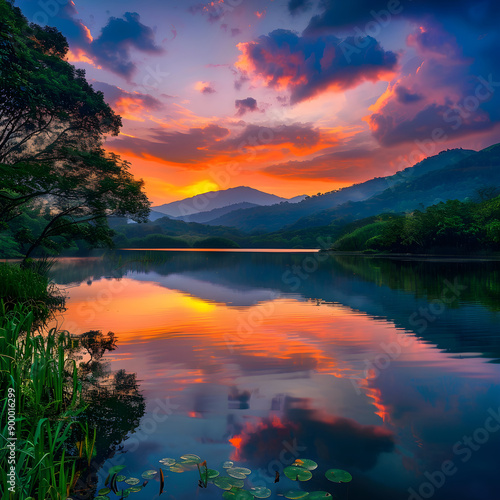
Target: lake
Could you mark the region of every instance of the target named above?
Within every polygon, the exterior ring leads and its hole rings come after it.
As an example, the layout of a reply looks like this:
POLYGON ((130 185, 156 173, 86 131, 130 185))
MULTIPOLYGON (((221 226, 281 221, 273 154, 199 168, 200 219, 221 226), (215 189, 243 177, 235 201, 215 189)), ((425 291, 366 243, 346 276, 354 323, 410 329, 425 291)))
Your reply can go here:
MULTIPOLYGON (((122 475, 141 479, 142 472, 161 466, 165 475, 165 492, 160 498, 182 500, 222 498, 223 491, 214 485, 198 488, 198 470, 179 473, 158 461, 194 453, 223 475, 225 460, 251 470, 245 484, 269 488, 276 499, 289 490, 326 491, 341 499, 499 499, 500 395, 500 267, 497 262, 444 260, 411 260, 295 252, 124 251, 105 258, 60 259, 52 270, 53 278, 68 293, 67 310, 56 324, 74 333, 98 330, 115 332, 117 345, 95 368, 104 386, 112 387, 101 400, 95 399, 95 422, 99 427, 95 473, 87 481, 100 490, 111 466, 125 464, 122 475), (298 458, 309 458, 320 464, 309 481, 290 481, 282 472, 298 458), (346 469, 354 478, 349 484, 336 484, 325 479, 326 469, 346 469), (276 469, 282 474, 279 483, 274 483, 276 469)), ((159 482, 157 474, 141 492, 130 494, 137 500, 158 498, 159 482)))

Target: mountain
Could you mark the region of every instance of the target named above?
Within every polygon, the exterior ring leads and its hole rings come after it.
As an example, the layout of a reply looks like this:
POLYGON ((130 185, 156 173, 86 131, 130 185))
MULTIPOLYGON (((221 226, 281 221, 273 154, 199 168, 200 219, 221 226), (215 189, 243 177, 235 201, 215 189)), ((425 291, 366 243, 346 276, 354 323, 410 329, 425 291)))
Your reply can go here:
MULTIPOLYGON (((257 207, 258 205, 254 203, 242 202, 220 208, 217 208, 209 211, 201 212, 193 214, 180 217, 172 217, 177 220, 182 220, 186 222, 206 223, 212 220, 222 216, 235 210, 257 207)), ((164 217, 164 214, 160 214, 161 217, 164 217)))
POLYGON ((152 209, 150 212, 149 216, 149 220, 152 222, 153 222, 160 218, 165 217, 165 214, 158 211, 152 209))
MULTIPOLYGON (((158 206, 152 208, 156 211, 172 217, 182 217, 202 212, 205 212, 244 202, 260 206, 268 206, 288 201, 287 199, 271 194, 266 193, 246 186, 240 186, 235 188, 231 188, 224 190, 207 192, 193 197, 158 206)), ((292 200, 298 200, 302 197, 296 197, 292 200)))
POLYGON ((457 199, 461 201, 477 196, 477 190, 487 187, 500 187, 500 143, 477 152, 468 152, 459 159, 439 169, 430 171, 420 176, 412 176, 401 182, 361 202, 350 202, 301 218, 286 228, 295 230, 327 225, 337 220, 355 220, 383 213, 402 213, 423 208, 450 199, 457 199))
MULTIPOLYGON (((472 150, 454 149, 441 152, 437 155, 428 158, 391 176, 376 178, 335 191, 320 195, 309 197, 296 204, 284 203, 270 207, 257 207, 233 211, 216 219, 209 221, 209 225, 221 225, 235 227, 246 232, 268 232, 277 231, 286 227, 291 227, 297 221, 313 214, 332 209, 349 202, 361 202, 387 190, 391 191, 401 184, 406 184, 412 180, 458 162, 476 153, 472 150)), ((328 224, 328 222, 316 225, 328 224)))

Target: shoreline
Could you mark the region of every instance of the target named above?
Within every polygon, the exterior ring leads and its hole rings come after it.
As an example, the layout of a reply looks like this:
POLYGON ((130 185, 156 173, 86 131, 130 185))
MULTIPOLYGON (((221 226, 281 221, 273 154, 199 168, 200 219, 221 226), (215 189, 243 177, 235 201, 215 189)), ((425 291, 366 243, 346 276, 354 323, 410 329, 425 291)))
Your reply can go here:
POLYGON ((471 255, 449 254, 423 254, 401 253, 365 253, 361 251, 346 251, 324 250, 319 250, 323 253, 327 253, 332 255, 347 256, 359 256, 373 258, 382 258, 398 260, 411 260, 420 261, 424 260, 431 261, 431 260, 440 261, 456 262, 465 261, 479 261, 489 262, 500 261, 500 254, 496 255, 471 255))

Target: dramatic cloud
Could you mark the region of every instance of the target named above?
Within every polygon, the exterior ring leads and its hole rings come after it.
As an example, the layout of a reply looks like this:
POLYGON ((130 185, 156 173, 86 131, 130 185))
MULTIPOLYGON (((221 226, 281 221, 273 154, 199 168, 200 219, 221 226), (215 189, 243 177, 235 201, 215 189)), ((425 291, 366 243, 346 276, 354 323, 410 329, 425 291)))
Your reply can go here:
POLYGON ((405 104, 410 103, 417 102, 423 98, 422 94, 412 93, 405 87, 400 85, 395 88, 395 92, 398 102, 405 104))
POLYGON ((314 97, 321 92, 331 89, 342 91, 356 86, 364 81, 376 81, 393 72, 397 64, 397 56, 392 52, 383 50, 379 43, 371 37, 364 38, 361 42, 353 37, 342 40, 334 36, 301 37, 288 30, 275 30, 268 35, 259 37, 256 41, 237 44, 242 53, 236 65, 244 78, 250 75, 265 82, 268 86, 278 90, 291 89, 291 104, 314 97))
POLYGON ((290 125, 281 125, 273 127, 267 127, 256 125, 249 125, 244 129, 242 133, 232 138, 221 141, 214 145, 214 149, 232 151, 247 147, 264 146, 283 146, 287 144, 291 144, 297 148, 309 148, 319 143, 321 138, 319 131, 310 125, 304 124, 297 123, 290 125))
POLYGON ((235 106, 237 109, 237 116, 242 116, 247 112, 258 111, 257 102, 254 98, 250 97, 248 97, 248 98, 240 100, 236 100, 235 102, 235 106))
POLYGON ((70 42, 70 51, 67 58, 71 62, 84 62, 99 68, 103 68, 113 72, 129 80, 137 70, 136 64, 133 60, 133 50, 149 54, 161 54, 165 51, 156 44, 153 29, 141 23, 139 14, 132 12, 126 12, 122 18, 111 17, 97 38, 93 37, 89 29, 78 16, 74 2, 68 2, 57 11, 57 16, 51 17, 50 22, 45 14, 35 2, 27 2, 26 7, 26 13, 29 19, 42 24, 48 21, 59 29, 70 42))
POLYGON ((106 101, 113 106, 115 105, 125 98, 134 100, 143 104, 147 108, 153 110, 158 110, 163 106, 161 102, 149 94, 144 94, 137 92, 129 92, 119 87, 102 82, 97 81, 92 83, 93 89, 103 92, 106 101))
POLYGON ((311 9, 313 4, 312 5, 312 0, 289 0, 288 5, 288 7, 290 14, 295 15, 305 12, 311 9))
POLYGON ((351 419, 328 416, 315 411, 299 409, 288 409, 283 418, 264 419, 254 424, 246 423, 237 436, 231 440, 232 444, 237 447, 237 455, 234 459, 243 459, 250 458, 258 462, 265 463, 269 456, 275 456, 283 446, 283 442, 291 436, 299 443, 306 447, 308 455, 311 459, 325 461, 329 463, 341 461, 345 467, 355 467, 365 471, 374 467, 381 454, 393 452, 395 445, 395 438, 391 431, 380 426, 368 425, 362 425, 351 419), (360 455, 359 450, 364 450, 360 455))
POLYGON ((493 26, 500 13, 500 3, 496 0, 485 0, 479 4, 474 5, 470 0, 421 0, 417 1, 405 0, 352 0, 348 2, 340 2, 336 0, 322 0, 321 5, 324 9, 322 13, 313 17, 305 31, 308 34, 318 34, 344 27, 357 25, 363 31, 368 31, 378 24, 380 29, 386 27, 392 18, 399 16, 412 19, 419 18, 424 18, 434 15, 439 18, 446 17, 458 19, 477 26, 493 26))
POLYGON ((161 109, 163 105, 160 101, 150 95, 137 92, 128 92, 116 86, 101 82, 94 82, 92 85, 95 90, 100 91, 104 94, 105 99, 117 113, 123 118, 138 121, 144 121, 146 115, 152 111, 156 111, 161 109))
POLYGON ((348 182, 357 182, 361 179, 369 179, 377 174, 377 167, 374 161, 374 150, 358 148, 360 149, 338 151, 322 154, 307 160, 294 160, 282 163, 271 165, 266 168, 262 171, 274 177, 299 180, 304 178, 320 180, 338 180, 348 182))
POLYGON ((229 130, 214 124, 201 128, 192 128, 187 132, 168 132, 161 129, 150 129, 152 140, 130 137, 120 138, 108 142, 109 146, 117 150, 127 152, 131 152, 137 156, 144 157, 154 157, 167 162, 183 164, 190 164, 192 169, 202 169, 206 167, 198 163, 207 160, 214 155, 207 149, 214 144, 229 135, 229 130))
POLYGON ((131 60, 131 50, 134 49, 147 53, 154 54, 161 54, 164 50, 155 44, 153 30, 149 27, 141 23, 139 14, 128 12, 123 15, 124 19, 112 17, 109 20, 107 25, 103 28, 99 37, 92 42, 90 46, 92 54, 96 57, 98 63, 110 70, 126 78, 130 78, 136 72, 136 65, 131 60))
POLYGON ((231 161, 238 157, 248 160, 248 158, 265 158, 269 151, 278 152, 281 158, 283 149, 307 153, 319 145, 322 139, 319 131, 306 124, 297 123, 290 125, 282 125, 271 127, 248 125, 240 132, 230 132, 227 128, 213 124, 203 127, 192 128, 185 132, 173 132, 160 128, 149 129, 149 138, 123 137, 108 141, 107 145, 114 150, 123 153, 129 153, 142 158, 156 158, 164 162, 181 164, 192 170, 200 170, 206 168, 209 161, 231 161))
POLYGON ((495 87, 485 79, 470 74, 471 61, 462 55, 454 37, 435 25, 427 28, 421 27, 408 37, 408 45, 415 48, 422 61, 416 70, 392 82, 388 89, 371 108, 373 114, 367 119, 374 136, 382 146, 392 146, 407 142, 426 141, 439 143, 454 137, 458 137, 488 130, 494 126, 494 121, 485 107, 494 96, 495 87))

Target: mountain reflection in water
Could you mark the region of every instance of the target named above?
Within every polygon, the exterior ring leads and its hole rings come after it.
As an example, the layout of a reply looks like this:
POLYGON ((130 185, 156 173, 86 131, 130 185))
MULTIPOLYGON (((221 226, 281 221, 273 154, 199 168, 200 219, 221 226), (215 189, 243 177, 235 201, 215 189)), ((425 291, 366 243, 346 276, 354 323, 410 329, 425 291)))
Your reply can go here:
MULTIPOLYGON (((452 461, 458 472, 447 476, 442 487, 431 485, 435 499, 497 498, 496 466, 500 433, 490 432, 485 443, 467 449, 466 441, 500 405, 499 269, 496 262, 401 261, 366 257, 338 256, 303 265, 309 253, 127 252, 109 259, 62 259, 53 269, 55 282, 68 286, 67 310, 59 325, 75 333, 96 329, 116 332, 118 349, 107 356, 113 368, 135 373, 148 407, 136 434, 123 443, 124 459, 131 476, 157 466, 161 458, 197 452, 214 469, 230 458, 253 470, 250 480, 256 485, 274 485, 274 470, 290 464, 298 455, 318 461, 320 469, 339 468, 348 470, 354 478, 347 491, 339 490, 320 473, 298 486, 306 491, 325 490, 354 499, 410 498, 409 488, 419 489, 446 459, 452 461)), ((177 500, 195 498, 197 484, 184 474, 169 474, 170 496, 177 500)), ((206 498, 221 498, 220 492, 199 491, 206 498)), ((152 498, 146 489, 134 498, 152 498)), ((422 495, 431 490, 424 485, 422 495)))

